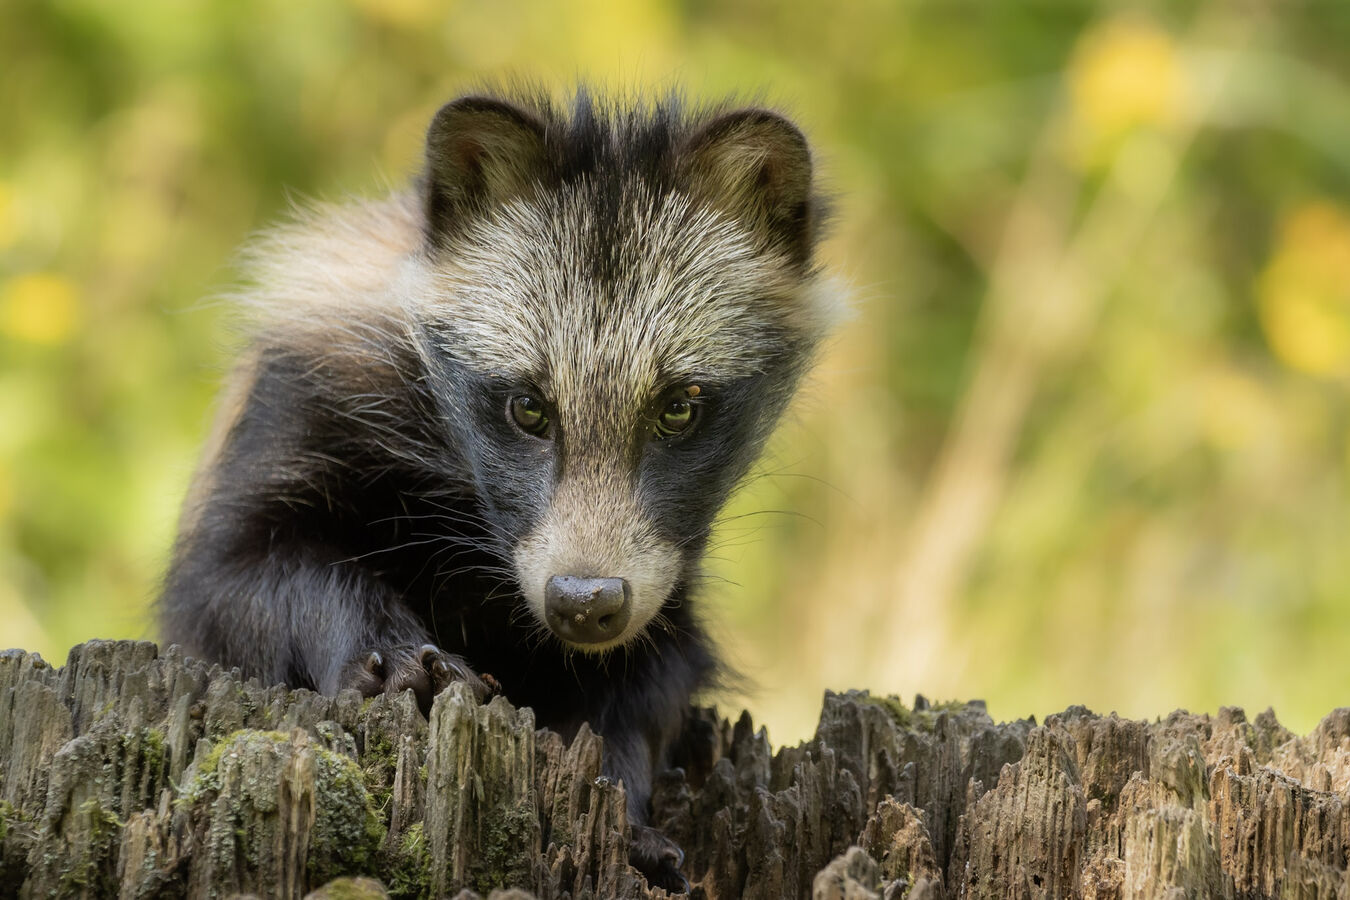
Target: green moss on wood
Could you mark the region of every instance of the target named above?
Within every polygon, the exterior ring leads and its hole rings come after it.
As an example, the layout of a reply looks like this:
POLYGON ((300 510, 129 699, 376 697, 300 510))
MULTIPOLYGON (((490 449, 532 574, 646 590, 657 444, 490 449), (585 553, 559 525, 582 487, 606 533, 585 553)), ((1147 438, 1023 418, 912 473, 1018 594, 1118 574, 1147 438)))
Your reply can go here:
POLYGON ((316 747, 316 820, 311 832, 307 867, 312 883, 318 883, 341 874, 370 872, 373 867, 376 854, 387 831, 365 786, 362 769, 349 757, 316 747))
POLYGON ((898 697, 892 695, 883 697, 871 696, 864 698, 870 703, 885 711, 898 726, 928 733, 933 731, 940 716, 945 713, 958 713, 970 708, 970 704, 962 701, 945 701, 932 704, 925 708, 911 709, 905 706, 898 697))
POLYGON ((141 733, 142 747, 141 752, 142 758, 148 770, 158 773, 166 770, 168 756, 166 736, 162 730, 146 726, 141 733))
POLYGON ((537 824, 537 814, 533 806, 518 806, 491 820, 480 849, 481 854, 476 863, 473 879, 475 889, 485 895, 493 889, 519 886, 530 882, 529 860, 520 852, 520 848, 528 845, 537 824))
POLYGON ((20 812, 10 803, 6 801, 0 801, 0 843, 4 842, 8 836, 11 827, 11 823, 17 823, 20 819, 20 812))
POLYGON ((265 749, 275 749, 277 745, 290 745, 290 736, 280 731, 261 731, 250 729, 240 729, 223 737, 213 745, 197 766, 191 777, 180 793, 177 803, 181 805, 194 805, 202 801, 208 801, 218 795, 221 787, 219 775, 220 762, 227 750, 237 755, 243 756, 265 749))
POLYGON ((53 850, 64 854, 58 866, 61 872, 59 883, 62 895, 73 895, 87 892, 97 897, 115 892, 110 867, 107 862, 124 823, 113 811, 104 808, 97 798, 90 798, 81 804, 75 814, 81 822, 81 828, 77 828, 74 833, 84 832, 80 840, 53 850))
POLYGON ((361 767, 365 786, 376 809, 383 811, 388 811, 392 797, 392 785, 397 766, 398 750, 387 734, 382 731, 376 731, 367 735, 361 756, 361 767))
POLYGON ((380 872, 382 879, 387 885, 391 896, 401 898, 419 898, 430 896, 431 857, 422 823, 418 822, 410 826, 402 835, 396 848, 387 854, 380 872))

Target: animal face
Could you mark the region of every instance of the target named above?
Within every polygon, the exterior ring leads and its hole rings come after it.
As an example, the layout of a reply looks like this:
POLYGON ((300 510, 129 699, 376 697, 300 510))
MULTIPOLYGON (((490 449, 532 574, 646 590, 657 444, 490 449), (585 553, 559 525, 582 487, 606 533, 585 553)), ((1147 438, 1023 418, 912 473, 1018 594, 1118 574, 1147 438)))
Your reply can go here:
POLYGON ((437 392, 450 398, 446 418, 471 466, 483 510, 509 546, 519 585, 532 615, 564 641, 586 651, 603 651, 638 637, 693 576, 716 512, 758 453, 812 348, 800 329, 812 285, 733 218, 678 191, 660 195, 639 181, 608 189, 587 182, 511 203, 470 227, 431 273, 419 296, 434 298, 420 318, 432 322, 424 339, 430 368, 442 373, 437 392))

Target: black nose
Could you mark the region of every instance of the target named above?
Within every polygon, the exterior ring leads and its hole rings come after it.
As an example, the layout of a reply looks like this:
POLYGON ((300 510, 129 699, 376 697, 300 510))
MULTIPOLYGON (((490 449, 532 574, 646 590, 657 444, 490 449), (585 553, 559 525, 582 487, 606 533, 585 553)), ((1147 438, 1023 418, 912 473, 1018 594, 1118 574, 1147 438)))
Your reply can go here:
POLYGON ((547 582, 545 594, 545 610, 548 623, 556 634, 570 643, 581 644, 603 643, 614 639, 623 633, 629 619, 629 586, 623 578, 598 578, 561 575, 551 577, 547 582))

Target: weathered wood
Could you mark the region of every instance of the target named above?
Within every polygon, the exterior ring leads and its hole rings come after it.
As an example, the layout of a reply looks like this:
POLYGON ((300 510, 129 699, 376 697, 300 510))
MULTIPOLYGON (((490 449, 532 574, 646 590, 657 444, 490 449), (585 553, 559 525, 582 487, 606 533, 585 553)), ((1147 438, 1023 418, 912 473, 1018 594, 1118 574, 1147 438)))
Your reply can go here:
MULTIPOLYGON (((0 655, 0 896, 39 897, 485 897, 501 900, 663 897, 628 866, 623 788, 601 777, 602 740, 585 729, 568 745, 501 698, 481 706, 457 686, 438 697, 428 724, 408 694, 371 700, 262 687, 146 643, 96 642, 76 647, 61 670, 17 650, 0 655)), ((1148 724, 1072 709, 1046 720, 994 724, 979 702, 934 708, 854 693, 827 694, 814 740, 775 752, 745 714, 732 725, 709 710, 697 710, 676 749, 678 767, 657 778, 654 823, 683 846, 695 897, 951 900, 958 898, 1350 898, 1350 709, 1333 712, 1306 739, 1292 736, 1267 711, 1250 722, 1234 708, 1209 716, 1178 713, 1148 724)))

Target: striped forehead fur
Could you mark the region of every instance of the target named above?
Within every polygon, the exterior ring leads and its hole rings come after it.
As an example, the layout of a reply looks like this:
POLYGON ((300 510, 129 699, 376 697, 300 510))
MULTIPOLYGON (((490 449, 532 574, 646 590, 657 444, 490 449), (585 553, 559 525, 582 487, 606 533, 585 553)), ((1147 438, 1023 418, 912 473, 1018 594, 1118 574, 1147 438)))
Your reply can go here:
POLYGON ((723 215, 694 207, 686 197, 652 198, 647 187, 635 183, 620 222, 606 222, 602 230, 619 239, 607 244, 596 221, 591 187, 584 182, 561 194, 512 204, 474 228, 444 265, 433 272, 427 290, 418 291, 428 319, 444 323, 450 334, 445 350, 472 367, 527 378, 555 378, 573 364, 585 368, 607 361, 644 380, 702 374, 711 368, 731 378, 758 372, 766 347, 814 332, 800 318, 809 317, 810 294, 779 260, 756 253, 746 233, 723 215), (607 255, 604 277, 597 277, 596 254, 607 255))

